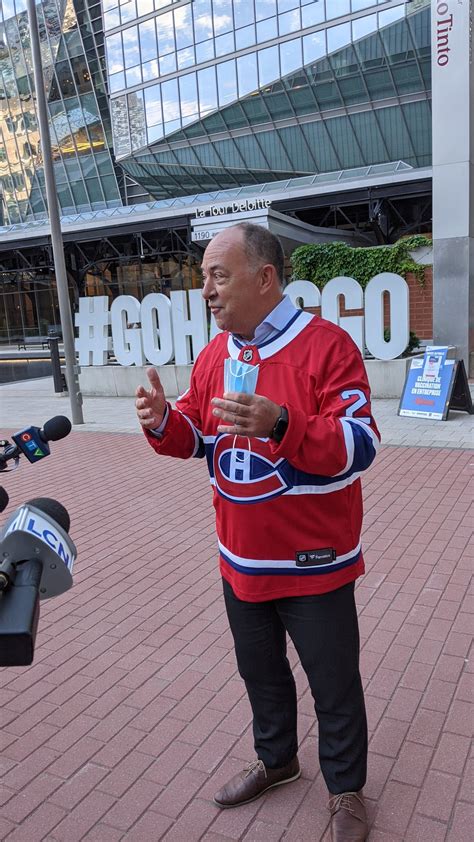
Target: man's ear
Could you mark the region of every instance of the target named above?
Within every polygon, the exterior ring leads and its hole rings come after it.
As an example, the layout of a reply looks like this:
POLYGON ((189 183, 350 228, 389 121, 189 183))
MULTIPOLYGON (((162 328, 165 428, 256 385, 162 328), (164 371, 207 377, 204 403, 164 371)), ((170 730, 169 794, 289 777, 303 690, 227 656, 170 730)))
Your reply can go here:
POLYGON ((274 290, 275 285, 279 285, 275 267, 271 264, 266 264, 260 268, 259 289, 261 295, 265 295, 274 290))

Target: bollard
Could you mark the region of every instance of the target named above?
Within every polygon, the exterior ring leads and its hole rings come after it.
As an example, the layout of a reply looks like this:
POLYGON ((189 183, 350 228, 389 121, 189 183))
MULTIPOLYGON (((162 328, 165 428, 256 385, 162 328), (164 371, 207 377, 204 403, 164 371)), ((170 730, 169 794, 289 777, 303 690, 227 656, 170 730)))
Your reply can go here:
POLYGON ((52 368, 54 387, 55 393, 61 393, 64 391, 63 378, 60 361, 59 352, 59 337, 49 337, 49 345, 51 357, 52 368))

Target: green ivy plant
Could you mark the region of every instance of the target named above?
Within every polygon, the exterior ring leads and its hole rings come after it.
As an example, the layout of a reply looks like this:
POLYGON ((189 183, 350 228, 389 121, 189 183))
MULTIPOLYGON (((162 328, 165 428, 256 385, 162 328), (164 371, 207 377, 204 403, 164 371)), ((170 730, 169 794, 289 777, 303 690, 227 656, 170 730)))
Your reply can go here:
POLYGON ((400 240, 393 245, 372 247, 352 247, 344 243, 334 242, 299 246, 291 255, 293 279, 305 279, 311 281, 321 288, 334 277, 343 276, 354 277, 364 289, 373 276, 381 272, 393 272, 404 277, 409 273, 415 275, 422 287, 425 282, 425 270, 429 264, 417 264, 408 253, 422 246, 432 246, 432 240, 422 235, 414 235, 400 240))

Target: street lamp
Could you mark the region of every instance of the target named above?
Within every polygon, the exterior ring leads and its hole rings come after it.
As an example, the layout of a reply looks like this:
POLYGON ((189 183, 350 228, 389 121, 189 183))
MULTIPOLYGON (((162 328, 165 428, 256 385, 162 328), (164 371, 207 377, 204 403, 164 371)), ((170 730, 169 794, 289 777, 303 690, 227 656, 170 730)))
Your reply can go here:
POLYGON ((48 115, 40 48, 40 44, 35 0, 27 0, 27 6, 31 43, 32 59, 35 87, 40 139, 42 148, 47 202, 51 232, 51 239, 63 339, 66 370, 66 377, 71 406, 72 420, 74 424, 83 424, 82 397, 79 386, 78 368, 76 364, 73 323, 69 297, 58 201, 53 165, 48 115))

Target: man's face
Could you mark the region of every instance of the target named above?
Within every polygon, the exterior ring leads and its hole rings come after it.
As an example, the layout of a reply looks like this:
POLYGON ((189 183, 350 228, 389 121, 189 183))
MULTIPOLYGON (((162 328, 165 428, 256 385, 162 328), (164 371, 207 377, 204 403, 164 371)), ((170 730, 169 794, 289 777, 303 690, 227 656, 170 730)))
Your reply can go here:
POLYGON ((239 334, 247 338, 252 338, 256 325, 260 322, 258 280, 262 267, 256 268, 250 263, 245 250, 242 231, 238 229, 228 229, 217 235, 206 248, 202 264, 203 280, 204 284, 202 293, 219 328, 239 334))

